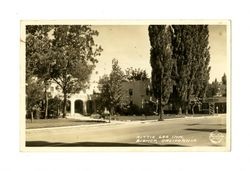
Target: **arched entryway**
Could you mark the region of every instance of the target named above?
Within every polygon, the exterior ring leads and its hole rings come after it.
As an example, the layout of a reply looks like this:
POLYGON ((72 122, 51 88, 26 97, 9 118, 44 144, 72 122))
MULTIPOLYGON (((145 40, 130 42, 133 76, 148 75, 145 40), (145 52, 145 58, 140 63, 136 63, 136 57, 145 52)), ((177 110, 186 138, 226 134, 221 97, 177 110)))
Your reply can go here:
POLYGON ((87 103, 87 113, 90 114, 96 113, 96 106, 95 101, 91 100, 88 100, 87 103))
POLYGON ((74 104, 75 108, 74 112, 75 110, 75 114, 76 113, 84 114, 84 110, 82 109, 84 109, 83 105, 83 101, 81 100, 76 100, 74 104))

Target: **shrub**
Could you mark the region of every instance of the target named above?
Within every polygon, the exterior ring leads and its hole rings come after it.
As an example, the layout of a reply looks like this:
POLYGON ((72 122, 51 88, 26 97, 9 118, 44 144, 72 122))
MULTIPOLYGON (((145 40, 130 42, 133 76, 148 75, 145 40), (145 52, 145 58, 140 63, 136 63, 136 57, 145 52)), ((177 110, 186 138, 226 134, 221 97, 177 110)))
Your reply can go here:
POLYGON ((142 113, 140 112, 142 112, 140 108, 140 107, 135 104, 131 104, 131 106, 130 104, 127 110, 129 111, 127 111, 128 115, 141 115, 142 113))
POLYGON ((58 118, 60 114, 61 108, 61 100, 59 98, 55 97, 56 98, 49 99, 48 104, 48 112, 49 118, 58 118))
POLYGON ((156 109, 156 105, 155 104, 151 102, 148 102, 144 104, 144 108, 142 109, 142 113, 145 115, 150 115, 154 114, 154 113, 156 109))

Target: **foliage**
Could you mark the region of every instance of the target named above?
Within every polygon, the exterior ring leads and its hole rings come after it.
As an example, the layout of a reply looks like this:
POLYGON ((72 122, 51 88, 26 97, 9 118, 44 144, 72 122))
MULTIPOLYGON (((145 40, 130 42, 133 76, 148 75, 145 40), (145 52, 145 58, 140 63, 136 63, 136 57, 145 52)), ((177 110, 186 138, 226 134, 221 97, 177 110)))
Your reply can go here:
POLYGON ((52 80, 56 82, 60 87, 64 95, 63 108, 63 117, 67 116, 66 115, 66 105, 67 97, 69 94, 77 92, 84 88, 87 81, 97 61, 96 56, 99 56, 102 49, 94 41, 93 36, 98 36, 98 31, 92 30, 90 26, 84 25, 49 25, 37 26, 33 25, 27 27, 26 53, 27 71, 27 75, 31 74, 30 73, 42 78, 46 78, 46 80, 52 80))
MULTIPOLYGON (((124 79, 124 74, 121 69, 119 65, 118 64, 118 60, 114 59, 112 61, 112 70, 109 77, 111 79, 109 80, 110 86, 110 91, 111 97, 110 95, 111 104, 111 108, 119 104, 121 99, 122 94, 121 93, 121 84, 124 79)), ((111 112, 112 114, 112 109, 111 112)))
POLYGON ((227 84, 227 80, 225 72, 221 79, 222 84, 225 85, 227 84))
POLYGON ((26 81, 31 77, 36 76, 44 80, 49 80, 50 78, 49 71, 49 67, 48 67, 50 63, 49 55, 51 47, 51 41, 48 34, 51 29, 52 29, 51 26, 43 25, 45 26, 39 25, 27 25, 26 28, 26 81))
POLYGON ((108 75, 103 75, 100 79, 98 84, 98 88, 100 91, 100 93, 96 100, 97 108, 98 111, 103 112, 105 108, 109 109, 110 111, 110 104, 111 106, 110 102, 111 98, 110 100, 111 93, 110 95, 110 88, 109 79, 110 79, 108 75))
POLYGON ((45 26, 39 25, 27 25, 26 28, 26 84, 28 80, 29 79, 35 77, 36 77, 43 82, 44 88, 44 92, 45 110, 44 108, 46 118, 48 115, 48 96, 47 89, 50 84, 50 80, 51 80, 49 72, 50 68, 50 61, 49 57, 51 45, 51 41, 49 38, 48 33, 51 29, 53 27, 46 25, 45 26))
POLYGON ((125 75, 126 79, 130 81, 132 80, 136 80, 136 81, 140 80, 145 81, 143 80, 147 80, 149 79, 147 73, 145 72, 147 71, 139 68, 135 69, 131 67, 129 69, 128 67, 125 71, 125 75))
POLYGON ((176 106, 181 109, 183 106, 186 110, 186 114, 188 112, 188 108, 190 104, 192 96, 199 97, 204 97, 206 89, 208 84, 210 68, 209 66, 210 56, 209 50, 208 39, 209 34, 207 25, 173 25, 174 32, 173 41, 172 40, 173 48, 173 57, 176 62, 173 71, 173 76, 176 84, 174 87, 173 93, 171 97, 176 106))
POLYGON ((33 107, 41 108, 41 103, 43 99, 44 94, 43 89, 43 84, 40 80, 33 78, 29 77, 27 80, 26 85, 26 109, 27 111, 26 115, 30 116, 31 115, 33 111, 33 107))
POLYGON ((128 105, 126 113, 128 114, 126 115, 141 115, 142 114, 142 110, 141 109, 138 105, 134 104, 129 104, 131 105, 128 105))
POLYGON ((210 84, 209 84, 207 89, 206 92, 206 97, 208 97, 221 96, 226 97, 227 93, 227 86, 226 75, 225 72, 221 79, 221 82, 217 82, 219 81, 216 79, 210 84))
POLYGON ((93 36, 97 36, 99 32, 92 30, 90 26, 74 25, 67 26, 63 25, 58 25, 60 26, 55 26, 53 34, 54 38, 52 42, 53 46, 54 57, 53 60, 54 60, 50 75, 51 75, 53 80, 61 87, 64 95, 63 112, 64 118, 66 114, 66 105, 67 95, 71 93, 75 93, 79 91, 84 88, 86 82, 87 82, 96 62, 98 62, 95 57, 99 55, 102 50, 99 46, 94 43, 93 36))
POLYGON ((124 75, 119 65, 118 64, 118 60, 114 59, 112 61, 112 70, 109 76, 108 75, 104 75, 99 81, 99 88, 101 91, 100 96, 100 100, 99 100, 102 106, 102 110, 104 110, 105 107, 109 110, 111 115, 114 113, 114 110, 116 106, 120 104, 122 94, 121 93, 121 84, 124 79, 124 75))
POLYGON ((49 118, 58 118, 60 115, 61 110, 62 112, 62 107, 61 103, 62 105, 62 100, 56 96, 56 97, 49 99, 48 108, 49 118))
POLYGON ((142 114, 147 115, 145 116, 150 115, 154 114, 156 108, 155 103, 154 103, 150 101, 148 101, 148 102, 144 104, 144 106, 142 110, 142 114))
POLYGON ((115 112, 119 114, 120 115, 130 116, 133 115, 139 115, 141 114, 141 110, 140 109, 137 105, 133 104, 129 104, 125 105, 117 105, 115 108, 115 112))
POLYGON ((212 83, 208 85, 208 88, 206 92, 206 97, 212 97, 216 96, 219 92, 219 90, 220 86, 218 81, 217 80, 216 78, 212 83))
POLYGON ((160 116, 159 120, 163 120, 162 119, 163 110, 162 109, 163 103, 167 104, 169 99, 171 92, 172 94, 172 89, 174 82, 171 76, 173 65, 174 60, 172 58, 172 34, 173 36, 172 28, 171 26, 161 25, 150 25, 148 29, 151 47, 150 56, 151 54, 150 61, 152 69, 152 86, 154 95, 158 101, 158 112, 160 116))
POLYGON ((225 72, 224 75, 223 75, 221 80, 222 84, 221 88, 222 94, 222 96, 226 97, 227 95, 227 80, 225 72))

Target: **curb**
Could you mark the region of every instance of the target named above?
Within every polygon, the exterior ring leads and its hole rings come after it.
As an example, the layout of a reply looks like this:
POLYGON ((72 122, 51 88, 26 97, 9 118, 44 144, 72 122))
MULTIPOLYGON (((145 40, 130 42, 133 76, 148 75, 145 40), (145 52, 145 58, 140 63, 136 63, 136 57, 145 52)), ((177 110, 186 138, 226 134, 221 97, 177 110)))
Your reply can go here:
POLYGON ((98 124, 82 125, 66 126, 51 127, 45 128, 32 128, 26 129, 26 132, 33 131, 48 130, 60 129, 71 128, 87 127, 93 127, 98 125, 99 126, 107 126, 112 124, 113 125, 119 124, 120 123, 116 123, 112 122, 114 123, 110 122, 112 123, 105 122, 107 123, 98 124))
MULTIPOLYGON (((71 128, 88 127, 106 126, 113 125, 130 124, 143 123, 143 124, 147 123, 158 122, 157 120, 142 120, 140 121, 114 121, 110 123, 109 122, 98 124, 83 125, 67 126, 50 127, 46 128, 33 128, 25 129, 26 132, 36 131, 49 130, 62 129, 71 128)), ((164 119, 163 123, 165 121, 169 121, 179 119, 188 119, 193 118, 198 119, 214 117, 220 117, 225 115, 212 115, 210 116, 195 116, 197 117, 189 116, 181 117, 165 119, 164 119)))

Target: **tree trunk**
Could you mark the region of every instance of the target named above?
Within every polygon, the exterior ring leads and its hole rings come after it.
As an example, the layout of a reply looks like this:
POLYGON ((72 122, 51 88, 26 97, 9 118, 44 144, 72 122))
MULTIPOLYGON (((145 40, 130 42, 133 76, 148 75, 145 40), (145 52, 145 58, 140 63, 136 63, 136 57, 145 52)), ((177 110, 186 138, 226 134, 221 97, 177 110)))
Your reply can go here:
POLYGON ((57 104, 57 118, 59 115, 59 104, 57 104))
POLYGON ((163 71, 162 70, 160 81, 160 90, 159 101, 158 105, 159 117, 159 121, 163 121, 163 117, 162 114, 163 116, 162 102, 162 91, 163 93, 162 88, 162 83, 163 73, 162 75, 163 71))
POLYGON ((33 121, 33 109, 31 112, 31 124, 33 121))
POLYGON ((109 115, 109 123, 111 123, 111 115, 113 115, 113 107, 111 107, 109 115))
POLYGON ((189 114, 188 110, 190 105, 190 101, 189 99, 186 103, 185 110, 185 114, 188 115, 189 114))
POLYGON ((186 102, 185 109, 185 115, 188 115, 188 108, 189 104, 187 103, 186 102))
POLYGON ((48 101, 47 88, 46 84, 47 84, 45 81, 45 119, 46 119, 50 118, 48 116, 48 101))
POLYGON ((162 102, 162 97, 160 96, 158 105, 159 117, 159 121, 163 121, 163 115, 162 102))
POLYGON ((188 115, 188 107, 186 105, 185 110, 185 115, 188 115))
POLYGON ((182 107, 180 105, 178 108, 178 115, 181 115, 182 113, 182 107))
POLYGON ((194 109, 195 105, 193 105, 192 108, 192 113, 194 116, 194 109))
POLYGON ((66 116, 66 111, 67 99, 67 95, 64 91, 63 107, 63 118, 67 117, 66 116))
POLYGON ((48 100, 47 91, 45 94, 45 118, 49 119, 47 118, 49 118, 48 113, 48 100))

